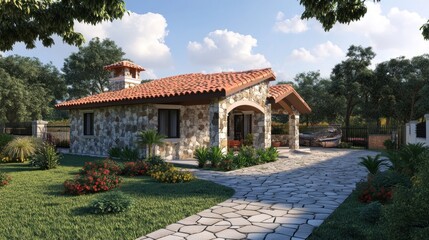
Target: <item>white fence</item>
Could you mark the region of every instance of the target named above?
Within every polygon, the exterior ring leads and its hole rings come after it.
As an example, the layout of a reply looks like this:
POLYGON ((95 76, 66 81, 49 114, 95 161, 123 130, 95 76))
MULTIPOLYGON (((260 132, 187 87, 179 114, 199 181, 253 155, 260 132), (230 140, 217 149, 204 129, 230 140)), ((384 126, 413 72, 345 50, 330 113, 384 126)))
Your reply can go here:
POLYGON ((418 122, 416 121, 410 121, 410 122, 406 124, 406 143, 414 143, 412 144, 419 143, 423 143, 427 146, 429 146, 429 114, 427 114, 423 117, 425 117, 425 125, 426 123, 425 130, 427 132, 423 133, 424 138, 417 134, 417 126, 418 122))

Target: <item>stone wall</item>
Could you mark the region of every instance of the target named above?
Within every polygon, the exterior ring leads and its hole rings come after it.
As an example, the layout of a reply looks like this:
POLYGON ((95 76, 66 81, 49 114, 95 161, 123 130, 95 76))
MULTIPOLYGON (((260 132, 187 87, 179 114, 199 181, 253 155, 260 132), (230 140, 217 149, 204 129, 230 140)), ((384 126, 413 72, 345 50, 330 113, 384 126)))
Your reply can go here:
POLYGON ((253 125, 252 132, 254 136, 254 143, 255 147, 269 147, 271 144, 271 105, 267 103, 268 89, 268 80, 259 84, 247 88, 225 98, 218 99, 212 102, 209 109, 210 115, 210 146, 219 146, 225 153, 227 149, 227 118, 232 106, 240 106, 241 102, 246 106, 250 106, 255 108, 253 119, 253 125), (253 104, 253 106, 247 104, 249 103, 253 104))
POLYGON ((156 147, 155 153, 167 159, 181 159, 192 158, 195 148, 199 146, 208 146, 210 141, 209 134, 209 105, 186 106, 174 105, 131 105, 129 106, 124 106, 100 108, 89 110, 70 110, 71 124, 71 145, 70 149, 71 153, 85 155, 104 156, 108 156, 108 150, 113 147, 124 147, 139 148, 142 158, 146 153, 146 149, 142 148, 137 144, 138 136, 138 132, 149 129, 153 129, 157 130, 158 124, 158 108, 171 109, 180 109, 180 139, 166 139, 164 146, 156 147), (94 112, 94 136, 83 136, 83 113, 94 112))

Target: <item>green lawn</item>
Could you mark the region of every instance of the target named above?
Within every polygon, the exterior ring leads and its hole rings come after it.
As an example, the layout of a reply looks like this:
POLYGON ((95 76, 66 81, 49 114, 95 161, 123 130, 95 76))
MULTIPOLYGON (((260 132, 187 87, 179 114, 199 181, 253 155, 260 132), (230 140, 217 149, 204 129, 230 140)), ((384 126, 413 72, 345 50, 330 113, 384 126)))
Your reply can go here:
POLYGON ((365 221, 359 216, 361 208, 365 206, 365 204, 358 202, 357 195, 354 191, 324 222, 321 226, 315 229, 313 233, 307 240, 342 240, 346 239, 365 240, 382 240, 386 238, 382 228, 377 224, 372 224, 365 221))
POLYGON ((0 189, 0 239, 134 239, 210 207, 230 197, 233 193, 232 189, 208 181, 196 180, 188 183, 174 184, 161 184, 148 177, 142 177, 126 178, 119 189, 134 198, 134 206, 132 210, 125 213, 106 215, 93 215, 87 213, 85 207, 96 197, 103 193, 79 196, 63 195, 63 182, 67 179, 73 178, 86 161, 93 161, 98 158, 64 155, 60 168, 46 171, 34 169, 25 164, 12 163, 6 164, 0 164, 0 171, 8 172, 13 178, 11 184, 0 189))

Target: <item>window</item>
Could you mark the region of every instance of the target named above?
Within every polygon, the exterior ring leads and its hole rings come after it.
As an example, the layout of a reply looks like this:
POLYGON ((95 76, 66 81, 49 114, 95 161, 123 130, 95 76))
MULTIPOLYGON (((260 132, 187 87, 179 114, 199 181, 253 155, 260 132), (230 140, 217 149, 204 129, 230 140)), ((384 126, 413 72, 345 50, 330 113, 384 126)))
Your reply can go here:
POLYGON ((84 135, 94 135, 94 113, 84 113, 84 135))
POLYGON ((159 109, 158 112, 158 131, 159 133, 164 135, 168 138, 178 138, 180 137, 179 118, 180 113, 179 110, 175 109, 159 109))

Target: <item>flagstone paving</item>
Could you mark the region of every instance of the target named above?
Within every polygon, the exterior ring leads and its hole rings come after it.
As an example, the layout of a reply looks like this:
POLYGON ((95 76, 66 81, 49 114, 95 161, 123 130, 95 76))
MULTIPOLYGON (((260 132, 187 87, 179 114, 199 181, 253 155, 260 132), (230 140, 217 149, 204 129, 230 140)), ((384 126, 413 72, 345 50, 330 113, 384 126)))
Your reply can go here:
POLYGON ((356 183, 366 176, 365 169, 358 165, 359 157, 376 154, 375 152, 362 150, 321 149, 315 148, 308 153, 295 153, 281 148, 281 158, 275 162, 229 172, 221 172, 198 170, 194 170, 198 178, 209 180, 236 189, 233 197, 211 208, 186 218, 159 230, 142 237, 138 240, 161 239, 165 240, 172 239, 263 239, 268 240, 272 239, 293 240, 305 239, 312 233, 313 229, 321 224, 349 195, 355 187, 356 183))

